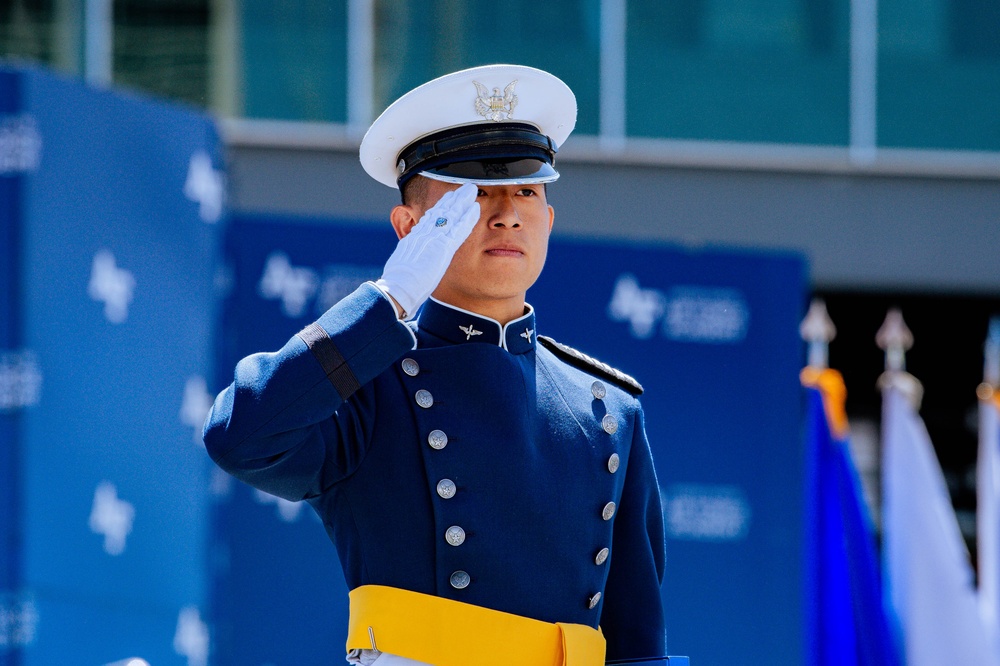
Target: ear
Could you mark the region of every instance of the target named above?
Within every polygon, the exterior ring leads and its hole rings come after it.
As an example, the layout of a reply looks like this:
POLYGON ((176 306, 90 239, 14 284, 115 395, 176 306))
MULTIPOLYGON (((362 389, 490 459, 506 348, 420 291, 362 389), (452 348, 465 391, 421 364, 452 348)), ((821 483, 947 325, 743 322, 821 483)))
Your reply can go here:
POLYGON ((554 208, 550 205, 548 205, 548 210, 550 218, 549 222, 548 227, 550 234, 552 229, 554 220, 554 208))
POLYGON ((398 239, 401 239, 408 235, 419 220, 418 212, 413 206, 407 205, 397 205, 392 210, 390 214, 390 221, 398 239))

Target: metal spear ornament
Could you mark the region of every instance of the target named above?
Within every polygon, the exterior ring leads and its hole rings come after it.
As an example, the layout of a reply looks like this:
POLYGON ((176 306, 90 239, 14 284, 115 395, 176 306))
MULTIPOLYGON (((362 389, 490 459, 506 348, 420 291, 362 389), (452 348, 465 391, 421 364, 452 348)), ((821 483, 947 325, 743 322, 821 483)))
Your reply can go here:
POLYGON ((919 409, 923 394, 922 384, 912 375, 906 372, 905 353, 914 345, 914 338, 907 326, 899 309, 891 308, 876 335, 876 343, 885 353, 885 370, 878 380, 878 387, 883 390, 891 386, 897 389, 910 400, 915 409, 919 409))

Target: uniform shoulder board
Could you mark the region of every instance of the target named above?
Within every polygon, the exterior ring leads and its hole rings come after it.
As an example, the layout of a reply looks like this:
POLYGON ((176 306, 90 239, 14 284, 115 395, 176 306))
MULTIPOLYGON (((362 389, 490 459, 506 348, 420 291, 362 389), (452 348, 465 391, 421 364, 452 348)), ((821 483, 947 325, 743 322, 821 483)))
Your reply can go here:
POLYGON ((594 358, 568 346, 558 342, 549 337, 539 335, 536 339, 558 357, 579 368, 598 375, 609 380, 633 394, 637 396, 643 393, 644 389, 639 382, 632 377, 594 358))

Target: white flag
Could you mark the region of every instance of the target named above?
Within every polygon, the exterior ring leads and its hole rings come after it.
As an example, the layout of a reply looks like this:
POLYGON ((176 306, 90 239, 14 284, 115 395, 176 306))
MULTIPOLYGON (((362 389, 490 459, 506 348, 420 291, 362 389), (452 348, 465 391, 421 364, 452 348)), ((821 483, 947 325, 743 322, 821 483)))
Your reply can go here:
POLYGON ((995 646, 1000 646, 1000 392, 1000 318, 993 318, 990 322, 986 343, 984 347, 984 382, 976 389, 980 401, 979 442, 977 464, 977 544, 979 567, 979 587, 980 609, 995 646))
POLYGON ((997 666, 1000 660, 991 648, 991 641, 979 611, 972 568, 940 467, 924 424, 907 398, 897 388, 889 387, 883 394, 883 426, 884 552, 886 571, 885 581, 890 603, 899 621, 908 666, 997 666))
POLYGON ((979 443, 977 469, 977 543, 979 567, 979 600, 983 619, 996 645, 1000 645, 1000 416, 998 404, 992 398, 980 401, 979 443))

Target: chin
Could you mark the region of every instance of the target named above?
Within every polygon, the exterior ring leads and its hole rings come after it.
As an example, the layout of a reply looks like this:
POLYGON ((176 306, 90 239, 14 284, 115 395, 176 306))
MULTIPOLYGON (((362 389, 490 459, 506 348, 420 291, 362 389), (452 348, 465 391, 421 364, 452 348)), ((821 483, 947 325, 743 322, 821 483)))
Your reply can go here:
POLYGON ((500 301, 504 301, 522 297, 527 289, 515 287, 507 285, 500 285, 484 280, 481 287, 477 290, 475 295, 479 300, 500 301))

